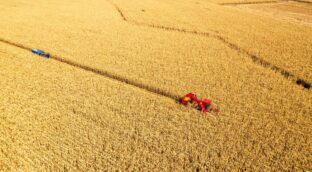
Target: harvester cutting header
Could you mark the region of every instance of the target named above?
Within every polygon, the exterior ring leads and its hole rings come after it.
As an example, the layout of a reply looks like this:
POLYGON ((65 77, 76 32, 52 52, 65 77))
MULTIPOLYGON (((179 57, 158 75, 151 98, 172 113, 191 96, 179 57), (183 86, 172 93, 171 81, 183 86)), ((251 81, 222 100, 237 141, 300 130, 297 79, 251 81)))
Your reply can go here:
POLYGON ((190 106, 205 113, 208 112, 220 112, 219 108, 217 108, 213 107, 212 102, 212 100, 208 99, 198 99, 196 95, 193 93, 189 93, 185 95, 184 95, 181 100, 181 103, 186 106, 189 103, 192 105, 190 106))

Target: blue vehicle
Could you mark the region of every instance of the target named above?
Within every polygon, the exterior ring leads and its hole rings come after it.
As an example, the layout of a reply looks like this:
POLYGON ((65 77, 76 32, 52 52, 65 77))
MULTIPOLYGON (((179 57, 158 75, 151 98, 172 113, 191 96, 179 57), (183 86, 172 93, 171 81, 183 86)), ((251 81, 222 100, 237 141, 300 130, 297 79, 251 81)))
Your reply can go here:
POLYGON ((36 54, 43 57, 48 58, 50 57, 50 54, 38 49, 32 49, 32 53, 36 54))

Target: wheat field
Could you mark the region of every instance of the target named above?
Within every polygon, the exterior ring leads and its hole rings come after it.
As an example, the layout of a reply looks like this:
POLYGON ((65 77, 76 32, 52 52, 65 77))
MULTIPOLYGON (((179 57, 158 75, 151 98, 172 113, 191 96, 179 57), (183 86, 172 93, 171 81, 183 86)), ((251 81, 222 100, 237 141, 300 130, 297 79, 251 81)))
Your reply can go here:
POLYGON ((174 1, 162 0, 72 0, 0 0, 0 171, 307 171, 312 170, 312 96, 311 92, 312 50, 311 1, 207 0, 178 0, 174 1), (221 113, 204 113, 181 105, 175 100, 189 92, 193 92, 203 97, 209 98, 221 109, 221 113), (38 48, 50 53, 52 57, 47 59, 31 53, 31 48, 38 48))

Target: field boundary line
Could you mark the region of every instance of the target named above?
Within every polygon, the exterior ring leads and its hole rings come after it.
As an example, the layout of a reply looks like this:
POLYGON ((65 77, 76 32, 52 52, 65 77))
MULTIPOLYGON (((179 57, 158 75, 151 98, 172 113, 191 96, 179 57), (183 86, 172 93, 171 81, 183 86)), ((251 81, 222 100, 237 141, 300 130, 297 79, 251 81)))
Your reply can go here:
MULTIPOLYGON (((59 62, 64 63, 71 66, 82 69, 86 71, 94 73, 114 80, 123 83, 142 89, 151 93, 152 93, 166 97, 174 100, 179 101, 180 96, 170 92, 163 90, 159 88, 144 84, 118 75, 102 70, 78 63, 61 57, 56 55, 51 54, 49 58, 59 62)), ((0 42, 1 42, 20 48, 29 51, 33 50, 32 49, 28 47, 21 44, 16 43, 0 38, 0 42)))
MULTIPOLYGON (((143 26, 167 31, 171 31, 183 33, 196 35, 200 36, 211 37, 217 39, 232 49, 239 52, 239 53, 247 55, 254 63, 271 70, 282 75, 285 79, 290 79, 294 83, 303 87, 307 89, 310 89, 311 85, 311 83, 310 83, 304 79, 303 79, 284 69, 275 65, 248 51, 231 42, 226 38, 218 34, 214 31, 212 31, 216 33, 202 32, 201 32, 194 30, 192 31, 184 29, 177 28, 151 24, 128 20, 124 13, 121 9, 120 7, 110 0, 105 0, 108 2, 113 6, 114 6, 117 11, 122 19, 124 21, 131 24, 138 26, 143 26)), ((265 1, 268 2, 284 2, 282 1, 265 1)), ((300 1, 302 0, 297 0, 300 1)))
POLYGON ((285 2, 283 1, 256 1, 252 2, 236 2, 222 3, 218 3, 218 5, 227 6, 232 6, 241 5, 245 5, 260 4, 267 4, 276 3, 285 2))
MULTIPOLYGON (((211 34, 207 32, 201 32, 194 30, 187 30, 178 28, 170 27, 159 25, 149 24, 135 21, 127 19, 124 13, 121 9, 120 7, 110 0, 105 0, 108 2, 113 6, 114 6, 117 11, 122 19, 123 20, 128 23, 139 26, 153 27, 154 28, 166 30, 170 31, 174 31, 186 33, 200 35, 204 35, 208 36, 211 34)), ((211 30, 209 31, 216 33, 217 33, 217 31, 211 30)))
POLYGON ((305 3, 311 5, 312 5, 312 2, 311 1, 299 0, 288 0, 291 1, 302 3, 305 3))
POLYGON ((220 3, 217 5, 228 6, 232 6, 247 5, 251 5, 255 4, 253 5, 260 4, 272 4, 276 3, 289 2, 296 2, 301 3, 312 4, 312 2, 304 0, 278 0, 274 1, 263 1, 247 2, 236 2, 224 3, 220 3))

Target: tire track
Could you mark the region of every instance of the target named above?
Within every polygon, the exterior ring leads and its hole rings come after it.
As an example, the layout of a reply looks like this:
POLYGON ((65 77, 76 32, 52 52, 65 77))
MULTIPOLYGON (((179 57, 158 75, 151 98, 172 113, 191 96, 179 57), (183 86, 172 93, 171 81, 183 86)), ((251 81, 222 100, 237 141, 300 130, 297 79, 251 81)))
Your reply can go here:
MULTIPOLYGON (((134 86, 135 87, 142 89, 151 93, 163 96, 172 99, 176 101, 179 101, 179 95, 163 90, 159 88, 155 87, 142 83, 133 80, 114 74, 107 71, 102 70, 90 67, 91 66, 84 65, 61 57, 56 55, 50 55, 50 59, 52 59, 62 63, 64 63, 71 66, 82 69, 86 71, 112 79, 119 82, 134 86)), ((28 47, 18 43, 16 43, 0 38, 0 42, 1 42, 20 48, 29 51, 33 50, 32 49, 28 47)))
POLYGON ((271 69, 271 70, 281 74, 284 78, 292 80, 295 83, 307 89, 310 89, 311 85, 312 84, 307 81, 305 81, 305 80, 295 76, 294 74, 282 68, 272 64, 269 62, 253 54, 246 50, 241 48, 235 44, 232 43, 227 40, 221 36, 216 36, 217 38, 229 47, 237 51, 250 57, 254 63, 259 65, 265 68, 271 69))
POLYGON ((219 5, 229 6, 244 5, 260 4, 265 4, 278 3, 283 1, 256 1, 254 2, 238 2, 224 3, 219 3, 219 5))
POLYGON ((301 3, 305 3, 311 5, 312 5, 312 2, 311 1, 299 0, 291 0, 289 1, 293 1, 301 3))
POLYGON ((264 1, 248 2, 240 2, 224 3, 220 3, 217 5, 230 6, 246 5, 261 4, 272 4, 276 3, 289 2, 296 2, 301 3, 312 4, 312 2, 311 1, 301 0, 278 0, 276 1, 264 1))
POLYGON ((21 48, 22 49, 31 51, 32 49, 21 44, 13 42, 0 38, 0 41, 7 44, 17 47, 21 48))
MULTIPOLYGON (((195 30, 188 30, 182 29, 171 27, 164 26, 160 25, 156 25, 144 23, 139 22, 130 20, 126 18, 126 17, 120 7, 113 2, 109 0, 105 0, 108 2, 116 9, 120 16, 124 21, 135 25, 142 26, 150 27, 160 29, 171 31, 174 31, 186 33, 200 35, 208 36, 211 34, 207 32, 199 32, 195 30)), ((216 33, 217 33, 217 31, 211 30, 209 31, 216 33)))
POLYGON ((112 5, 113 7, 114 5, 114 7, 118 12, 121 17, 124 21, 129 21, 127 19, 120 8, 118 7, 120 6, 118 6, 113 2, 109 0, 105 0, 112 5))
MULTIPOLYGON (((128 22, 138 26, 142 26, 149 27, 153 28, 160 29, 168 31, 172 31, 185 33, 190 34, 199 35, 209 37, 213 36, 213 34, 206 32, 199 32, 195 30, 189 30, 177 28, 169 27, 160 25, 148 24, 135 21, 131 21, 125 20, 128 22)), ((213 32, 217 32, 215 31, 210 31, 213 32)))
POLYGON ((125 84, 131 85, 149 92, 163 96, 169 98, 173 99, 178 101, 180 96, 177 95, 161 89, 148 85, 129 79, 106 71, 94 68, 81 64, 75 62, 64 58, 61 58, 57 56, 51 55, 51 57, 50 58, 60 62, 65 63, 74 67, 76 67, 82 69, 86 71, 92 72, 99 75, 118 81, 122 83, 127 83, 125 84))
MULTIPOLYGON (((151 24, 143 23, 135 21, 128 20, 121 9, 121 8, 111 1, 109 0, 105 0, 108 2, 113 6, 114 6, 117 11, 121 17, 123 21, 124 21, 131 24, 139 26, 143 26, 168 31, 179 32, 183 33, 196 35, 215 38, 219 40, 230 48, 239 52, 239 53, 247 55, 254 63, 263 67, 271 70, 282 75, 285 79, 290 79, 293 83, 303 87, 306 89, 310 89, 311 87, 311 83, 304 79, 299 77, 292 73, 267 61, 260 57, 252 53, 247 50, 242 48, 235 44, 231 42, 226 38, 222 36, 215 31, 212 31, 216 33, 203 32, 195 31, 196 30, 190 31, 191 30, 182 29, 160 25, 151 24)), ((265 1, 265 3, 277 3, 281 1, 279 1, 265 1)), ((263 3, 261 2, 252 2, 252 4, 263 3)), ((251 3, 249 2, 247 3, 243 3, 246 4, 251 3)), ((234 4, 239 4, 237 3, 231 3, 234 4)), ((298 1, 302 1, 300 0, 295 0, 298 1)))

